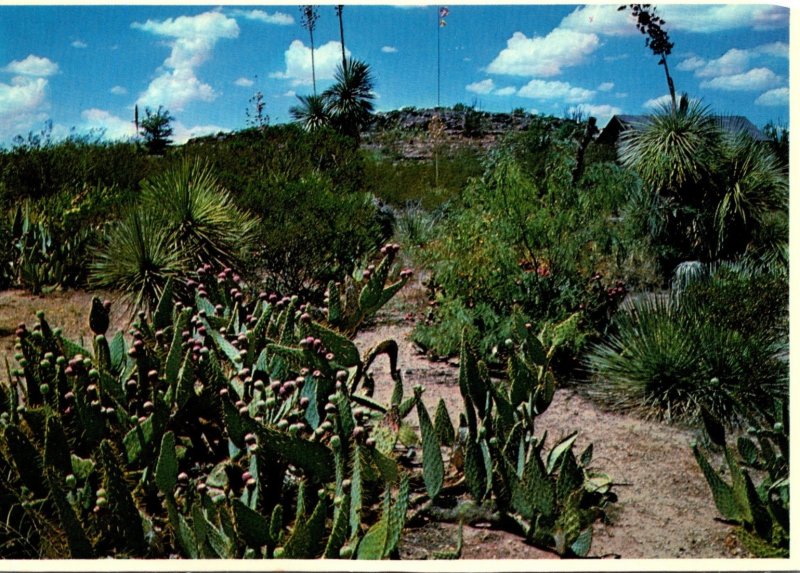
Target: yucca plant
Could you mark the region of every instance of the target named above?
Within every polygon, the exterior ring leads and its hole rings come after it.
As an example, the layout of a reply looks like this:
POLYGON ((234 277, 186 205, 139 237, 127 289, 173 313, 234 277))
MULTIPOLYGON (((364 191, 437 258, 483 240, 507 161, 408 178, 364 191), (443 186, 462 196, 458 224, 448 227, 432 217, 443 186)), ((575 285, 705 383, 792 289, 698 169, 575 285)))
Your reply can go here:
POLYGON ((731 139, 726 146, 721 168, 718 172, 721 177, 720 188, 720 195, 715 214, 718 255, 722 256, 740 254, 746 250, 760 227, 769 224, 767 221, 771 213, 787 210, 788 204, 788 175, 775 155, 761 143, 748 136, 741 134, 731 139))
POLYGON ((169 230, 152 212, 133 208, 122 220, 114 225, 108 233, 105 248, 100 251, 90 268, 89 282, 93 287, 114 289, 122 293, 133 308, 152 308, 161 295, 165 286, 170 278, 179 276, 187 265, 182 252, 173 247, 169 230))
POLYGON ((335 124, 341 133, 359 139, 360 131, 369 123, 373 109, 372 101, 375 97, 373 91, 374 83, 372 79, 369 65, 359 60, 351 59, 345 62, 343 66, 339 66, 335 74, 335 83, 322 94, 328 103, 328 108, 335 124))
POLYGON ((222 266, 238 267, 241 257, 252 243, 257 223, 255 218, 238 208, 229 194, 220 184, 208 165, 192 159, 184 159, 179 165, 145 181, 142 186, 142 207, 156 214, 169 234, 174 248, 182 252, 196 264, 204 262, 222 266))
POLYGON ((310 95, 308 96, 298 95, 299 105, 290 107, 290 113, 293 119, 307 131, 315 131, 331 124, 331 115, 325 98, 321 95, 310 95))
POLYGON ((689 102, 684 94, 678 108, 674 109, 669 105, 664 105, 643 124, 634 126, 621 134, 619 155, 622 164, 636 171, 650 189, 666 195, 688 196, 698 190, 693 187, 708 177, 717 158, 721 153, 722 135, 717 123, 709 108, 698 101, 689 102))

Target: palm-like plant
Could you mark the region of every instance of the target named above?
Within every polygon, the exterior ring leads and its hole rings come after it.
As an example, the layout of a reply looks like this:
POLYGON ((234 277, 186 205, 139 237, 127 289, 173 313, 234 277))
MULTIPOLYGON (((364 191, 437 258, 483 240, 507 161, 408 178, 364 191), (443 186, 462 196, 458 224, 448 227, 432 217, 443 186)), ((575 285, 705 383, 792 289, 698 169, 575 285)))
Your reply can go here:
POLYGON ((297 95, 300 105, 290 107, 290 113, 294 120, 302 126, 306 131, 314 131, 331 124, 331 117, 326 100, 323 96, 316 95, 304 96, 297 95))
POLYGON ((133 308, 152 308, 161 295, 169 278, 178 276, 184 270, 186 261, 182 257, 182 252, 173 248, 169 231, 162 223, 160 219, 148 210, 135 209, 130 211, 108 234, 106 248, 101 251, 91 266, 89 281, 92 286, 113 289, 121 292, 133 308))
POLYGON ((142 187, 142 203, 144 208, 158 214, 164 227, 170 234, 174 248, 184 253, 195 263, 206 262, 224 266, 237 266, 242 256, 252 242, 257 223, 254 218, 237 207, 228 193, 220 184, 208 166, 195 161, 186 159, 178 166, 145 181, 142 187))
POLYGON ((715 214, 718 248, 720 254, 725 255, 742 252, 747 248, 753 236, 766 222, 771 213, 786 210, 788 203, 788 178, 785 170, 772 152, 762 144, 743 134, 732 139, 726 147, 722 165, 718 172, 722 177, 719 202, 715 214))
POLYGON ((335 83, 323 93, 323 97, 328 101, 328 108, 339 131, 358 140, 361 129, 369 123, 373 109, 374 85, 369 65, 359 60, 351 59, 346 61, 344 65, 338 67, 335 76, 335 83))
POLYGON ((620 141, 620 161, 637 172, 649 188, 665 195, 673 195, 694 203, 701 198, 702 184, 713 170, 716 159, 720 156, 723 142, 722 133, 717 122, 707 106, 702 106, 697 100, 691 103, 683 96, 679 107, 674 109, 669 105, 664 105, 643 124, 623 132, 620 141))

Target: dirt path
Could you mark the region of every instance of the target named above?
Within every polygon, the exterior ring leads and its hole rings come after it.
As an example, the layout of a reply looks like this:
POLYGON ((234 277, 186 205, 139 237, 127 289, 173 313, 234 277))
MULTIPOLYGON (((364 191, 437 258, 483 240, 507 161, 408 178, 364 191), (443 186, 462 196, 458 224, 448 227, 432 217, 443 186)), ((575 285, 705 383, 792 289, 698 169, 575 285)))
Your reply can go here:
MULTIPOLYGON (((559 389, 548 411, 538 418, 540 432, 548 431, 548 444, 576 430, 581 430, 575 447, 580 453, 590 442, 594 443, 594 465, 610 474, 618 485, 615 489, 619 499, 610 512, 610 523, 595 525, 591 557, 618 556, 625 558, 726 558, 744 556, 732 534, 732 527, 714 520, 717 514, 707 485, 691 453, 689 445, 693 436, 691 432, 627 416, 605 412, 572 390, 559 389)), ((453 362, 430 362, 417 352, 409 338, 412 325, 383 314, 376 326, 359 334, 355 341, 362 350, 385 339, 393 339, 400 345, 399 362, 407 394, 417 384, 425 387, 423 398, 428 409, 433 412, 440 398, 444 399, 454 423, 463 407, 457 381, 458 368, 453 362)), ((535 549, 513 534, 498 530, 465 526, 463 558, 554 558, 552 554, 535 549)), ((456 538, 455 525, 431 524, 404 534, 403 557, 421 559, 427 557, 432 551, 452 547, 456 538)), ((388 360, 382 358, 373 366, 376 382, 389 379, 388 360)), ((391 383, 378 385, 375 396, 386 403, 391 396, 391 383)))

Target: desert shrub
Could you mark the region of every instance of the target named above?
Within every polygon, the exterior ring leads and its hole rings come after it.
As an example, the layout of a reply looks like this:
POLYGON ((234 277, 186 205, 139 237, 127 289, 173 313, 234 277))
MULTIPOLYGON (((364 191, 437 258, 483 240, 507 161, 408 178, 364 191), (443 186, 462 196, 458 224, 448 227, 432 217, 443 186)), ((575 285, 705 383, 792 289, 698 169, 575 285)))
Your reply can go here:
POLYGON ((335 188, 329 179, 321 175, 311 174, 301 179, 265 182, 253 181, 244 192, 241 201, 249 206, 262 219, 257 231, 259 248, 251 260, 251 270, 256 270, 266 282, 266 286, 279 292, 294 292, 315 300, 320 300, 329 281, 340 281, 353 270, 360 260, 376 250, 392 233, 391 214, 381 209, 370 193, 343 192, 335 188))
POLYGON ((110 188, 115 186, 126 191, 136 190, 141 180, 158 169, 159 165, 149 158, 132 143, 105 143, 89 137, 71 137, 58 143, 47 140, 19 145, 9 150, 0 152, 0 179, 3 183, 3 195, 0 199, 7 207, 25 199, 37 201, 66 191, 70 193, 80 192, 86 185, 110 188))
MULTIPOLYGON (((779 335, 767 330, 740 330, 731 309, 709 303, 717 296, 720 304, 732 293, 727 287, 695 290, 690 286, 683 290, 681 295, 641 295, 613 319, 610 331, 590 350, 585 364, 594 377, 588 392, 614 410, 637 412, 645 416, 663 420, 696 423, 703 408, 726 423, 737 424, 751 411, 759 411, 771 407, 773 398, 785 396, 789 365, 781 356, 784 346, 779 335)), ((740 308, 746 306, 751 296, 736 305, 740 308)), ((748 291, 738 288, 737 294, 742 297, 748 291)))
POLYGON ((426 210, 434 209, 458 195, 470 179, 481 174, 481 158, 476 148, 466 146, 456 148, 440 155, 438 162, 438 187, 436 183, 436 169, 433 160, 397 160, 368 157, 365 161, 365 188, 394 207, 399 208, 410 202, 419 202, 426 210))
POLYGON ((634 176, 611 164, 592 163, 575 186, 571 184, 575 147, 572 124, 563 126, 563 132, 545 123, 509 140, 487 159, 483 177, 472 181, 458 201, 447 207, 433 239, 418 257, 433 271, 429 287, 438 306, 415 330, 415 340, 438 355, 454 352, 454 333, 467 324, 475 326, 481 334, 481 349, 497 347, 507 329, 504 318, 517 306, 538 330, 548 323, 558 323, 578 312, 580 325, 572 344, 562 346, 564 367, 590 337, 601 333, 626 291, 626 283, 650 284, 653 265, 642 265, 643 274, 631 260, 647 261, 639 238, 629 234, 619 214, 639 184, 634 176))

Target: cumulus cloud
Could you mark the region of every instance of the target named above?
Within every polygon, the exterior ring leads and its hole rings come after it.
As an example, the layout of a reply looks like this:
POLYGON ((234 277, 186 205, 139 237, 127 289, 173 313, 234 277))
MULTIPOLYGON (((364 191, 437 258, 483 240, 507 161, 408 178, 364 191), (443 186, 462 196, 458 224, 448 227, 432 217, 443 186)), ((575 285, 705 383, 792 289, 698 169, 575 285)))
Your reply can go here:
MULTIPOLYGON (((699 33, 712 33, 729 30, 747 28, 758 30, 774 29, 788 26, 789 11, 786 7, 750 4, 703 5, 689 4, 666 4, 657 6, 657 13, 666 21, 665 28, 669 32, 678 30, 699 33)), ((562 20, 558 27, 582 32, 610 36, 627 36, 639 34, 633 19, 628 10, 618 11, 616 5, 589 5, 576 9, 562 20)))
POLYGON ((769 90, 761 94, 755 101, 755 105, 770 106, 781 106, 789 104, 789 87, 782 87, 769 90))
POLYGON ((494 81, 490 78, 484 80, 472 83, 467 85, 466 88, 467 91, 479 94, 484 95, 491 93, 495 88, 494 81))
POLYGON ((232 11, 231 14, 235 16, 239 16, 249 20, 252 20, 275 25, 293 25, 295 22, 293 16, 280 12, 275 12, 271 14, 259 9, 247 10, 238 9, 232 11))
POLYGON ((502 88, 498 89, 494 92, 495 95, 502 96, 508 96, 513 95, 517 92, 516 88, 512 86, 502 88))
MULTIPOLYGON (((305 46, 301 40, 294 40, 285 53, 286 70, 282 72, 274 72, 269 75, 273 78, 288 80, 294 86, 312 84, 311 49, 305 46)), ((341 43, 336 41, 331 41, 314 49, 315 76, 317 80, 333 80, 337 65, 341 65, 341 43)), ((350 58, 350 51, 345 49, 346 56, 350 58)))
POLYGON ((612 82, 603 82, 597 87, 598 91, 612 91, 615 86, 616 85, 612 82))
POLYGON ((710 80, 701 82, 700 87, 705 88, 717 89, 727 91, 738 91, 763 90, 772 87, 781 82, 781 78, 767 68, 755 68, 743 73, 725 76, 717 77, 710 80))
POLYGON ((94 130, 104 132, 105 138, 112 141, 129 139, 135 136, 135 128, 132 122, 114 115, 107 111, 95 108, 93 108, 82 111, 81 116, 83 120, 82 130, 87 131, 94 130))
POLYGON ((78 49, 83 49, 89 47, 86 43, 79 39, 77 39, 71 43, 71 46, 78 49))
POLYGON ((59 72, 58 65, 47 58, 38 56, 31 54, 21 61, 15 60, 10 63, 2 69, 10 73, 24 76, 45 77, 51 76, 59 72))
POLYGON ((209 58, 217 40, 238 37, 239 28, 235 20, 226 16, 219 12, 207 12, 194 16, 182 16, 161 21, 148 20, 144 23, 133 22, 132 27, 159 36, 173 39, 170 43, 171 51, 170 56, 165 60, 160 75, 153 79, 147 89, 139 96, 138 103, 153 106, 163 105, 174 110, 181 110, 190 102, 195 100, 208 101, 215 99, 216 94, 211 86, 197 78, 195 70, 209 58))
POLYGON ((734 48, 729 50, 719 58, 708 61, 696 57, 690 58, 686 61, 679 64, 678 69, 685 71, 692 70, 697 78, 711 78, 721 76, 726 76, 743 73, 747 68, 750 62, 751 56, 747 50, 734 48))
POLYGON ((250 87, 254 85, 254 81, 248 78, 244 77, 239 77, 241 78, 236 79, 234 83, 236 85, 240 87, 250 87))
POLYGON ((789 18, 789 9, 777 6, 750 4, 703 5, 687 4, 666 4, 659 7, 658 12, 668 24, 668 30, 678 30, 699 33, 712 33, 729 30, 747 28, 758 30, 774 29, 788 26, 789 18))
POLYGON ((562 20, 558 27, 590 34, 599 34, 613 36, 633 35, 638 33, 635 20, 628 11, 618 11, 616 5, 589 5, 576 9, 562 20))
POLYGON ((556 28, 545 36, 529 38, 521 32, 517 32, 507 41, 507 45, 490 64, 487 69, 488 73, 536 77, 551 77, 560 74, 563 68, 579 65, 600 46, 599 36, 560 28, 556 28))
POLYGON ((518 90, 517 95, 523 97, 542 100, 557 100, 569 103, 580 103, 589 100, 595 95, 595 91, 573 86, 566 82, 556 81, 549 81, 534 79, 518 90))
POLYGON ((175 144, 184 144, 190 139, 203 136, 216 134, 220 132, 226 132, 231 131, 227 128, 212 124, 206 125, 198 125, 189 127, 178 121, 172 124, 173 130, 173 134, 172 139, 175 144))
POLYGON ((654 98, 647 100, 642 106, 648 109, 651 110, 661 109, 666 106, 671 106, 672 100, 670 94, 664 94, 664 95, 654 98))
POLYGON ((388 46, 384 46, 381 48, 381 52, 386 53, 397 53, 398 51, 399 50, 395 47, 386 45, 388 46))
POLYGON ((115 95, 125 95, 129 92, 128 91, 124 86, 115 85, 117 86, 113 86, 110 90, 110 94, 111 93, 115 95))
POLYGON ((0 139, 6 139, 29 132, 36 124, 40 124, 48 119, 48 112, 50 105, 48 98, 48 77, 58 72, 58 65, 46 58, 31 55, 20 61, 14 60, 0 70, 9 73, 14 74, 8 82, 0 81, 0 139))
POLYGON ((783 58, 789 58, 789 45, 783 42, 772 42, 774 43, 764 44, 752 49, 754 53, 783 58))

